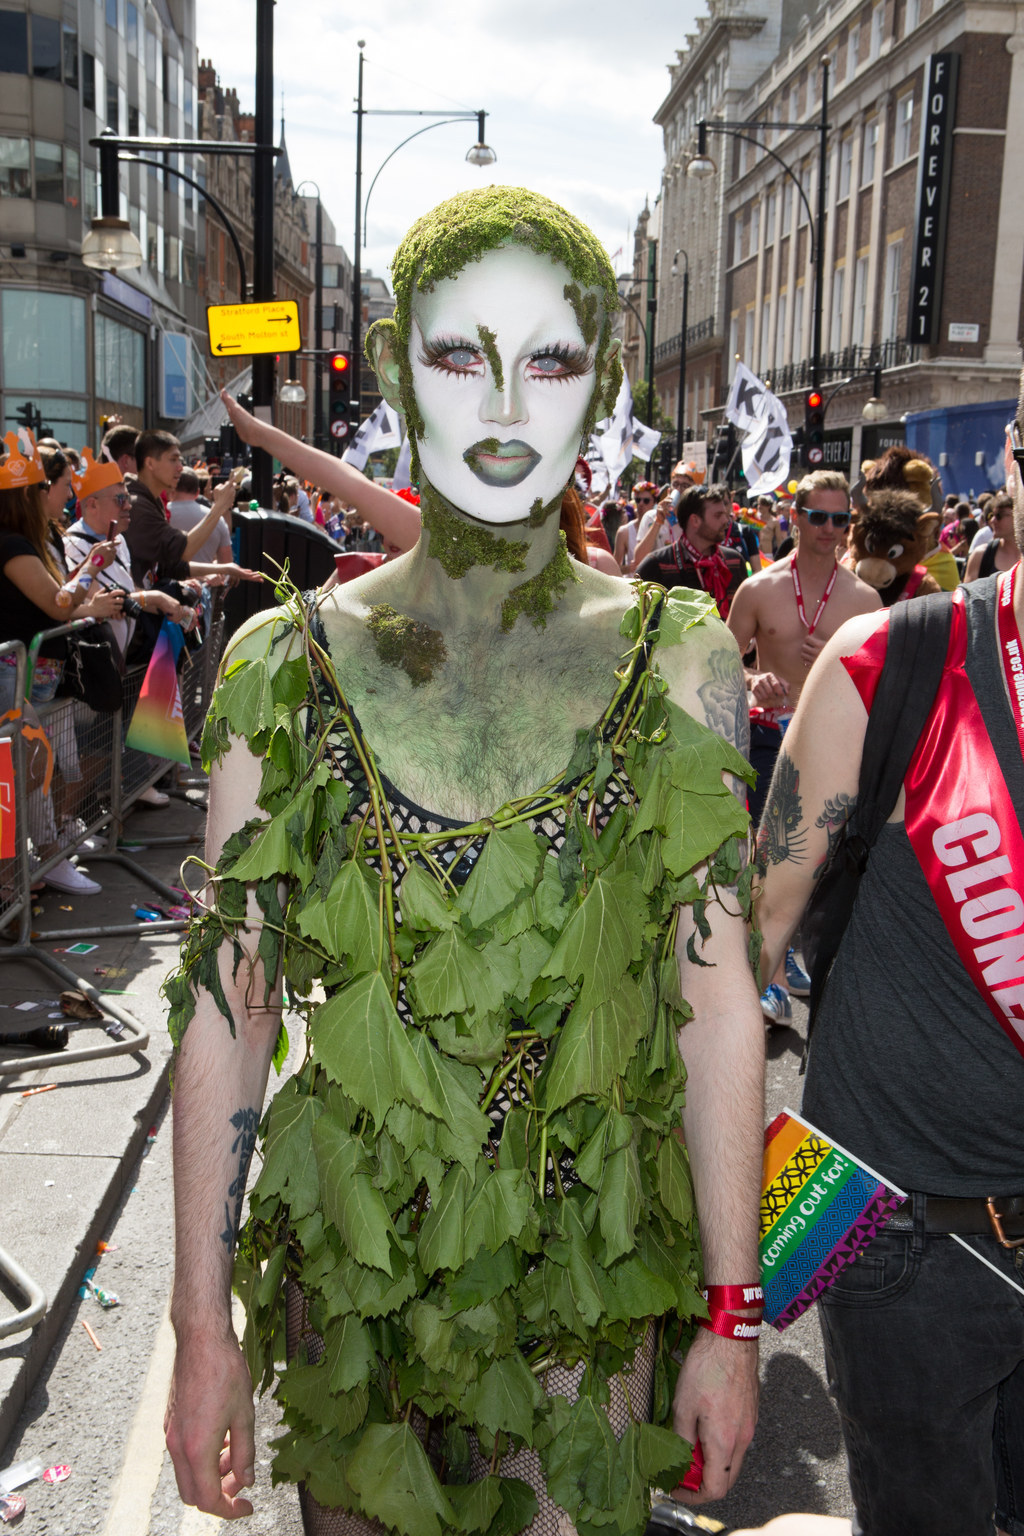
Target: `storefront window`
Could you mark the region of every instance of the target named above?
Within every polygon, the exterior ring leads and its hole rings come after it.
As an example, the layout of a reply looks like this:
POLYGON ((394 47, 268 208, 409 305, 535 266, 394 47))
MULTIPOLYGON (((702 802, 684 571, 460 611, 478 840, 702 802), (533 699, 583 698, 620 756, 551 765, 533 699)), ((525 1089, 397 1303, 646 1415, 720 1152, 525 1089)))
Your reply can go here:
POLYGON ((95 374, 97 398, 120 403, 125 406, 142 408, 144 404, 144 338, 142 333, 98 311, 95 320, 95 374))
POLYGON ((1 294, 0 325, 2 332, 3 383, 4 390, 48 390, 86 393, 85 300, 75 295, 8 289, 1 294))
POLYGON ((0 197, 22 197, 31 198, 31 177, 29 140, 25 138, 0 137, 0 197))

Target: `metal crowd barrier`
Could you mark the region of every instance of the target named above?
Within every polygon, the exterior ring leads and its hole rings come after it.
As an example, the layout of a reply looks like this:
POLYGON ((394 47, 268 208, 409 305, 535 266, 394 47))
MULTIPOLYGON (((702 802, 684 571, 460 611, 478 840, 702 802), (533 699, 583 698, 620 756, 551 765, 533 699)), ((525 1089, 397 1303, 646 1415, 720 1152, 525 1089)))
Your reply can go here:
POLYGON ((25 1300, 27 1305, 17 1312, 0 1320, 0 1339, 14 1333, 34 1328, 46 1313, 47 1303, 44 1291, 17 1263, 7 1252, 0 1247, 0 1273, 25 1300))
MULTIPOLYGON (((115 861, 175 905, 182 901, 180 892, 162 882, 118 844, 128 813, 143 791, 167 773, 172 763, 126 747, 124 739, 141 690, 147 667, 130 668, 123 679, 121 708, 103 714, 74 699, 58 698, 47 704, 17 708, 0 721, 0 760, 9 753, 10 771, 0 773, 0 797, 13 785, 13 805, 0 798, 0 855, 9 845, 10 855, 0 859, 0 930, 9 941, 0 946, 0 961, 24 959, 38 964, 90 998, 115 1024, 115 1037, 94 1046, 0 1062, 0 1076, 139 1051, 148 1043, 148 1034, 134 1016, 60 962, 46 946, 56 941, 180 931, 184 919, 33 931, 31 882, 86 845, 101 838, 106 845, 88 849, 89 864, 115 861)), ((209 706, 225 638, 222 603, 217 603, 205 641, 179 658, 179 681, 186 734, 190 742, 198 738, 209 706)), ((0 666, 6 670, 12 657, 16 701, 22 700, 41 643, 88 628, 93 621, 84 618, 42 633, 34 639, 30 653, 19 641, 0 645, 0 666)), ((146 838, 147 846, 202 841, 199 831, 193 838, 146 838)))

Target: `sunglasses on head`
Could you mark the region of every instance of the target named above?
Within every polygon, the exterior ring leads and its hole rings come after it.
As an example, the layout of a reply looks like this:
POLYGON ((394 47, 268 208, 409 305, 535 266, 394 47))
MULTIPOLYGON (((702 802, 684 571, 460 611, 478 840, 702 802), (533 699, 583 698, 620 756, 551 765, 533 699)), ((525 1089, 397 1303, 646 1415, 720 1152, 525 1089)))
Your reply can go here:
POLYGON ((810 525, 817 527, 824 527, 830 520, 834 528, 845 528, 850 522, 851 514, 848 510, 843 512, 832 512, 816 509, 805 509, 810 525))

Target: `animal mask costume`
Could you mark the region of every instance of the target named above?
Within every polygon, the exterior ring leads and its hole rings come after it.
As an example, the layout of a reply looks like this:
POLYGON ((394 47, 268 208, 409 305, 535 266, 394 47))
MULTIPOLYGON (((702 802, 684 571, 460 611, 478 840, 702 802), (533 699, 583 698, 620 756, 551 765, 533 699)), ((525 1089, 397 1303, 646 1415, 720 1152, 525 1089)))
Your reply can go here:
POLYGON ((884 605, 890 606, 897 601, 940 590, 938 583, 922 562, 934 542, 934 532, 939 516, 935 513, 921 511, 916 497, 910 492, 883 489, 868 495, 866 505, 858 512, 851 531, 850 547, 854 571, 859 578, 879 591, 884 605))

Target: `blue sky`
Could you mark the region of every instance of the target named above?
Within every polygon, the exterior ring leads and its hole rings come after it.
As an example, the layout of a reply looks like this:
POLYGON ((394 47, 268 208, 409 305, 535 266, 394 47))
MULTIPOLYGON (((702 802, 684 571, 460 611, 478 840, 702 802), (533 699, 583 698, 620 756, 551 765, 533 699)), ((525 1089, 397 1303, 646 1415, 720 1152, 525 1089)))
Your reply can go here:
MULTIPOLYGON (((397 241, 415 218, 452 193, 491 182, 528 186, 564 204, 592 226, 622 271, 631 265, 632 227, 646 196, 656 196, 662 161, 660 133, 650 118, 668 89, 667 63, 684 45, 699 3, 622 5, 621 0, 518 0, 504 7, 482 0, 474 8, 459 0, 378 0, 362 7, 362 23, 335 0, 292 0, 275 8, 275 102, 284 94, 287 144, 293 176, 315 180, 341 242, 351 254, 353 240, 357 39, 365 39, 364 105, 369 108, 488 109, 487 137, 499 160, 485 172, 464 163, 466 151, 475 140, 475 122, 437 127, 400 151, 382 173, 370 202, 364 265, 383 275, 397 241)), ((223 85, 237 88, 242 109, 253 108, 255 0, 214 0, 196 7, 199 56, 211 59, 223 85)), ((421 124, 409 116, 364 119, 364 190, 389 152, 421 124)))

